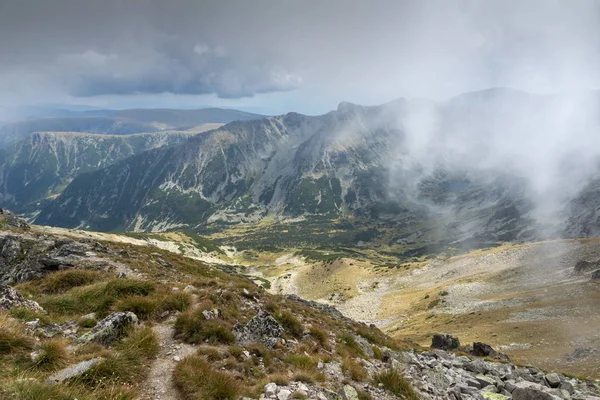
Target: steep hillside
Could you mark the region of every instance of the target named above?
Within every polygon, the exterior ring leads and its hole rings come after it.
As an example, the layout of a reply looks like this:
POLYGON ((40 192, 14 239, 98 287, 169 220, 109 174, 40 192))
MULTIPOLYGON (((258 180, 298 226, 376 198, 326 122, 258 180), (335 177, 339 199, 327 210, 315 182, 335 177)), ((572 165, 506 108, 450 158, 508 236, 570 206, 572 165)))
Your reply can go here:
POLYGON ((60 197, 43 210, 36 221, 43 224, 108 231, 123 230, 159 230, 182 228, 207 232, 261 221, 268 226, 255 236, 255 242, 275 244, 282 239, 317 244, 330 240, 335 244, 351 245, 378 240, 390 246, 401 245, 399 251, 418 256, 444 247, 475 248, 505 241, 561 236, 563 222, 569 215, 568 205, 597 170, 595 148, 582 141, 568 141, 548 159, 538 157, 538 149, 590 131, 594 120, 593 104, 597 97, 578 99, 534 95, 501 89, 466 94, 442 103, 400 100, 369 108, 342 102, 337 110, 315 118, 294 113, 255 121, 235 122, 178 146, 148 152, 75 180, 60 197), (560 115, 561 125, 552 120, 570 104, 568 116, 560 115), (334 222, 336 230, 327 229, 334 222))
POLYGON ((191 132, 170 131, 119 136, 69 132, 47 132, 31 134, 25 139, 3 150, 0 165, 0 205, 21 212, 35 212, 39 206, 39 202, 59 194, 70 181, 79 174, 103 168, 129 156, 151 149, 178 143, 187 139, 199 130, 191 132))

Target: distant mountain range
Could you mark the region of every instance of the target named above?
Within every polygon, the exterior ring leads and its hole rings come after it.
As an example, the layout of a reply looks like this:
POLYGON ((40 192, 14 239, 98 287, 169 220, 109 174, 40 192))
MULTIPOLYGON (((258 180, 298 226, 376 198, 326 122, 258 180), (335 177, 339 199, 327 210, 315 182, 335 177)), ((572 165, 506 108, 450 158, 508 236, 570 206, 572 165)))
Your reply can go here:
POLYGON ((125 134, 153 132, 170 129, 176 129, 181 130, 208 123, 227 123, 238 120, 250 120, 262 118, 265 116, 230 109, 207 108, 194 110, 146 109, 116 110, 87 110, 81 111, 59 110, 43 110, 33 114, 47 116, 43 118, 36 118, 0 123, 0 147, 5 147, 22 139, 33 132, 80 132, 104 134, 125 134))
MULTIPOLYGON (((483 246, 503 241, 523 241, 543 237, 598 234, 597 221, 584 230, 581 217, 600 204, 600 197, 580 198, 596 173, 596 148, 585 143, 600 127, 594 120, 596 107, 586 107, 597 97, 574 98, 532 95, 503 88, 466 94, 441 103, 403 99, 370 108, 343 102, 336 110, 321 116, 307 116, 294 113, 249 121, 236 121, 173 146, 142 152, 105 168, 77 176, 57 198, 43 207, 35 223, 108 231, 186 229, 198 232, 269 221, 277 239, 303 231, 302 240, 322 244, 324 240, 354 245, 374 240, 391 246, 398 244, 414 254, 442 246, 483 246), (580 142, 578 146, 567 143, 553 151, 549 146, 557 146, 570 137, 580 142)), ((263 242, 274 239, 268 235, 263 242)))

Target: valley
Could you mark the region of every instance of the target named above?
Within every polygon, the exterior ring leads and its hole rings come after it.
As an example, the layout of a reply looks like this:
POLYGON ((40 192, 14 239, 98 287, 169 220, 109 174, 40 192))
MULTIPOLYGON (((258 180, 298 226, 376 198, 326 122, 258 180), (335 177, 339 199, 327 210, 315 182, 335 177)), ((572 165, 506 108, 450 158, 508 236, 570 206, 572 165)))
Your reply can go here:
POLYGON ((505 244, 497 247, 470 251, 454 256, 446 254, 401 259, 366 248, 355 248, 352 256, 343 250, 289 249, 276 252, 237 249, 233 246, 219 245, 222 234, 199 241, 183 233, 141 233, 130 236, 40 227, 42 231, 95 239, 154 246, 207 262, 250 278, 273 294, 292 295, 332 306, 354 320, 375 325, 391 336, 428 346, 434 333, 450 333, 464 342, 482 341, 509 355, 514 362, 589 379, 600 379, 600 311, 597 306, 600 299, 600 281, 591 279, 589 273, 578 274, 573 271, 578 261, 600 261, 600 239, 557 240, 519 244, 505 244))

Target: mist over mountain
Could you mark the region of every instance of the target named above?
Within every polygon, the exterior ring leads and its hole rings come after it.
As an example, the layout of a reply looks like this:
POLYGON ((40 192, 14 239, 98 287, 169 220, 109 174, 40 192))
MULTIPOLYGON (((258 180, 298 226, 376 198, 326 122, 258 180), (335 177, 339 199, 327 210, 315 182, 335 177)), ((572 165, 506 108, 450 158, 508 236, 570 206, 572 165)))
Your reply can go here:
MULTIPOLYGON (((36 223, 107 231, 122 230, 159 230, 181 228, 196 230, 258 222, 268 217, 278 221, 361 221, 361 226, 385 226, 396 231, 395 240, 400 236, 427 233, 431 243, 484 243, 557 237, 578 232, 593 234, 597 228, 580 228, 582 208, 592 207, 593 200, 583 201, 579 194, 597 174, 598 146, 590 146, 590 133, 600 130, 597 93, 543 96, 506 89, 493 89, 461 95, 444 102, 401 99, 378 106, 366 107, 342 102, 336 111, 313 117, 294 113, 253 121, 235 122, 176 146, 144 152, 101 170, 79 176, 36 218, 36 223)), ((375 236, 384 234, 376 229, 375 236)))

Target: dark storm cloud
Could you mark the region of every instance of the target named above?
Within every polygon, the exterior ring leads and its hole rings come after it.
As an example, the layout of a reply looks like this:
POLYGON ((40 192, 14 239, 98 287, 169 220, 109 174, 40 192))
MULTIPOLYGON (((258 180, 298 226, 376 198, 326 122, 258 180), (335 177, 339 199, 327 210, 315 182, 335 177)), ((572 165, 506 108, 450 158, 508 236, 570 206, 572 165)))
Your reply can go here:
POLYGON ((446 97, 466 91, 495 86, 507 86, 537 92, 595 88, 600 87, 600 2, 589 0, 572 1, 544 0, 427 0, 362 1, 342 0, 255 0, 251 1, 131 0, 0 0, 0 96, 33 99, 69 94, 73 96, 126 95, 141 93, 214 94, 223 98, 234 98, 294 89, 295 104, 311 104, 334 99, 376 104, 400 96, 446 97))

